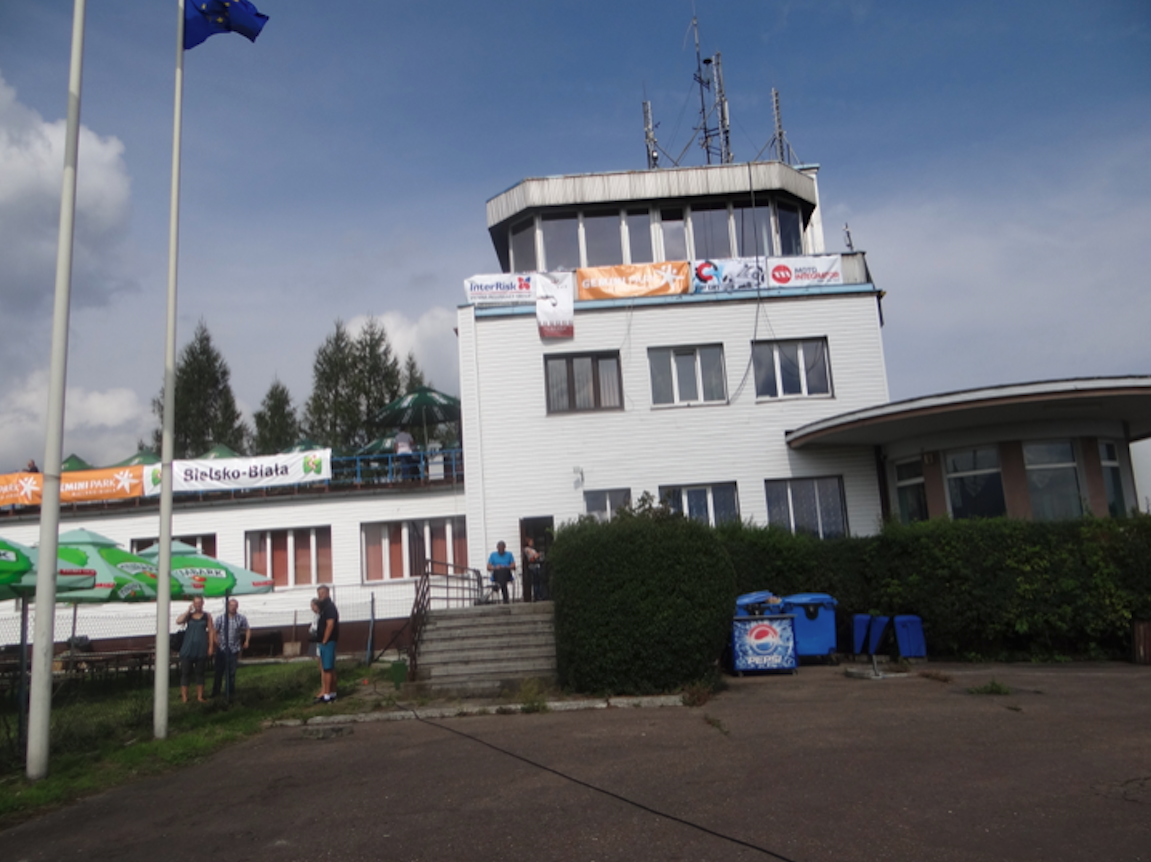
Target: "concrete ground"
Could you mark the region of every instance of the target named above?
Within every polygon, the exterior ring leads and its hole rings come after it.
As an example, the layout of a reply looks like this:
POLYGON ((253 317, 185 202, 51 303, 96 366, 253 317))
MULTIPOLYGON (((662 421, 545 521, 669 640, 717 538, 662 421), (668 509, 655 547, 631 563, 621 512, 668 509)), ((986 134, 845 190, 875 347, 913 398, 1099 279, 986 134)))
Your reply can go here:
POLYGON ((701 707, 625 708, 274 728, 199 765, 111 791, 0 833, 0 860, 240 860, 648 860, 939 860, 945 862, 996 860, 1151 860, 1151 668, 1126 665, 931 665, 919 667, 951 678, 849 679, 839 667, 803 667, 798 675, 732 679, 728 690, 701 707), (1009 696, 967 693, 993 679, 1011 688, 1009 696))

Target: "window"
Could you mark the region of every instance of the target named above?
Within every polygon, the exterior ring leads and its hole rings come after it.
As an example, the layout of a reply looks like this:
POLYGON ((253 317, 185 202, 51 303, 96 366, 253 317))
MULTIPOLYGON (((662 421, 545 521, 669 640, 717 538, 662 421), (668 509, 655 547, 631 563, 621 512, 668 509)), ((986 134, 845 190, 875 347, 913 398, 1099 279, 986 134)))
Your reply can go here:
POLYGON ((732 257, 729 229, 729 214, 726 204, 703 207, 692 207, 691 212, 692 233, 694 246, 694 259, 711 259, 732 257))
POLYGON ((663 245, 663 261, 680 261, 688 259, 684 223, 684 217, 682 209, 663 209, 661 213, 661 218, 663 245))
POLYGON ((950 510, 953 518, 996 517, 1007 514, 997 447, 992 445, 948 452, 945 456, 945 467, 950 510))
POLYGON ((831 394, 829 361, 826 338, 800 341, 757 342, 752 345, 757 397, 767 397, 827 395, 831 394))
POLYGON ((600 521, 609 521, 619 509, 630 505, 630 488, 619 489, 584 491, 586 513, 600 521))
MULTIPOLYGON (((216 557, 216 534, 201 534, 197 535, 184 535, 172 537, 173 542, 180 542, 195 547, 199 553, 212 557, 216 557)), ((130 544, 131 553, 137 554, 159 543, 159 538, 152 537, 145 539, 133 539, 130 544)))
POLYGON ((511 251, 511 272, 529 272, 537 270, 535 238, 536 236, 534 219, 528 219, 515 225, 511 229, 510 245, 511 251))
POLYGON ((922 459, 917 459, 895 464, 895 470, 900 519, 905 524, 929 519, 928 512, 922 459))
POLYGON ((648 210, 629 210, 626 214, 626 222, 631 263, 644 263, 653 261, 651 233, 651 217, 648 210))
POLYGON ((713 525, 739 520, 737 489, 736 483, 720 483, 722 484, 687 486, 661 486, 659 490, 661 501, 671 509, 694 520, 713 525))
POLYGON ((803 254, 802 241, 802 229, 799 209, 795 205, 779 203, 777 208, 780 238, 780 254, 786 256, 795 256, 803 254))
POLYGON ((331 528, 326 526, 322 527, 268 531, 251 531, 246 534, 247 568, 272 579, 276 587, 285 587, 328 583, 332 583, 331 528))
POLYGON ((622 405, 620 366, 618 353, 545 357, 548 413, 592 410, 621 409, 622 405))
POLYGON ((623 264, 623 252, 621 242, 621 219, 618 211, 609 212, 585 213, 583 217, 584 236, 587 266, 605 266, 623 264))
POLYGON ((467 563, 467 542, 465 518, 453 517, 361 524, 361 577, 365 582, 390 580, 420 575, 427 560, 431 562, 433 575, 460 571, 467 563), (409 555, 404 555, 405 544, 409 555))
POLYGON ((1106 498, 1109 512, 1112 517, 1121 517, 1126 514, 1126 508, 1122 486, 1120 465, 1118 457, 1118 449, 1115 443, 1110 441, 1099 441, 1099 448, 1100 460, 1103 474, 1106 498))
POLYGON ((753 208, 750 204, 747 205, 736 205, 733 210, 738 247, 738 255, 744 257, 768 256, 771 250, 770 239, 770 208, 762 206, 753 208))
POLYGON ((847 535, 846 514, 841 477, 825 477, 782 480, 769 480, 765 482, 769 526, 776 526, 797 534, 807 534, 825 538, 838 538, 847 535))
POLYGON ((717 345, 694 347, 658 348, 648 349, 652 384, 653 404, 663 404, 710 402, 722 402, 726 400, 726 390, 722 346, 717 345))
POLYGON ((580 266, 580 258, 578 218, 574 213, 564 215, 544 215, 541 220, 541 227, 544 249, 544 267, 549 271, 574 270, 580 266))
POLYGON ((1052 520, 1073 519, 1083 516, 1073 444, 1069 441, 1023 443, 1023 453, 1033 518, 1037 520, 1052 520))

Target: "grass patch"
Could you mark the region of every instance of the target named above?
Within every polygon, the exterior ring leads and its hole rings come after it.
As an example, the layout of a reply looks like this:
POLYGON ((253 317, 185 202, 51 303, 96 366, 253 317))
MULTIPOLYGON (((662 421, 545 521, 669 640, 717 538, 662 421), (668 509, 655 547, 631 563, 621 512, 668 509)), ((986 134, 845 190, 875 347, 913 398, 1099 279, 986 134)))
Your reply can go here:
POLYGON ((952 681, 952 677, 948 674, 944 672, 936 670, 922 670, 917 673, 921 677, 930 680, 943 683, 949 683, 952 681))
POLYGON ((520 711, 524 713, 540 713, 549 711, 547 699, 548 689, 540 679, 528 678, 521 683, 517 698, 521 705, 520 711))
POLYGON ((730 731, 725 726, 721 720, 715 717, 705 714, 704 717, 704 721, 710 726, 716 729, 726 736, 730 736, 730 731))
POLYGON ((999 696, 1011 694, 1011 689, 1007 686, 993 679, 983 686, 972 687, 967 689, 968 693, 982 695, 994 695, 999 696))
MULTIPOLYGON (((204 703, 182 704, 176 684, 169 691, 168 739, 153 739, 153 690, 151 680, 64 681, 54 690, 50 733, 51 747, 47 778, 33 784, 24 778, 24 752, 17 739, 16 699, 9 697, 0 702, 0 826, 10 825, 42 811, 144 776, 156 774, 199 761, 223 747, 258 732, 267 720, 310 717, 320 709, 310 705, 318 686, 318 671, 314 663, 294 663, 241 667, 237 677, 237 691, 230 705, 220 698, 204 703)), ((338 665, 340 689, 362 684, 365 669, 343 661, 338 665)))

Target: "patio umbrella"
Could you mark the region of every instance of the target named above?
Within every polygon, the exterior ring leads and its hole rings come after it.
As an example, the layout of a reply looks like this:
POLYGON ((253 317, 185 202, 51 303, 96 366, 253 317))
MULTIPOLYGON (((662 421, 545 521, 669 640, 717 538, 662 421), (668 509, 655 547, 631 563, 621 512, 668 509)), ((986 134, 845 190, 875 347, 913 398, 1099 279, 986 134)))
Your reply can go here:
POLYGON ((196 460, 224 459, 241 457, 238 453, 229 447, 223 444, 218 444, 199 456, 196 460))
POLYGON ((460 420, 461 413, 459 399, 426 386, 420 386, 411 392, 397 399, 386 406, 378 413, 376 419, 385 425, 393 427, 423 426, 425 446, 428 439, 427 427, 460 420))
POLYGON ((83 471, 92 469, 92 465, 87 462, 75 454, 70 454, 61 464, 61 472, 83 471))
POLYGON ((145 448, 140 450, 136 453, 128 458, 114 464, 107 465, 107 469, 141 465, 159 464, 161 460, 159 456, 151 450, 145 448))
MULTIPOLYGON (((58 555, 61 559, 78 567, 93 570, 95 574, 95 583, 90 589, 69 591, 60 600, 69 603, 86 603, 150 601, 156 598, 156 568, 153 563, 124 549, 111 539, 91 531, 81 529, 66 532, 60 535, 58 543, 58 555)), ((173 594, 178 594, 179 582, 173 577, 173 594)))
POLYGON ((374 439, 356 452, 355 454, 359 456, 365 456, 389 454, 394 450, 395 439, 395 435, 388 435, 374 439))
POLYGON ((328 448, 307 437, 301 439, 291 446, 282 450, 280 454, 286 454, 304 451, 310 451, 328 448))
MULTIPOLYGON (((183 598, 201 594, 207 598, 266 593, 272 591, 274 585, 271 578, 202 553, 195 547, 177 540, 171 543, 171 570, 173 578, 181 582, 183 598)), ((156 569, 160 550, 158 545, 153 545, 141 553, 156 569)))

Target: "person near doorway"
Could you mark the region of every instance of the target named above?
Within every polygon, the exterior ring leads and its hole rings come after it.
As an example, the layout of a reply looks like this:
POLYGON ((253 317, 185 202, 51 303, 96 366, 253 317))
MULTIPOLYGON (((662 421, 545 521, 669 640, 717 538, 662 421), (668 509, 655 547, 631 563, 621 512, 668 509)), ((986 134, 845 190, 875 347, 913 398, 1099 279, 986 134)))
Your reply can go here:
POLYGON ((487 569, 491 574, 492 579, 500 591, 503 603, 508 604, 510 601, 509 597, 508 584, 514 577, 513 573, 516 566, 514 555, 506 550, 506 545, 505 541, 498 541, 497 550, 491 553, 488 560, 487 569))
POLYGON ((545 591, 542 579, 542 568, 543 556, 534 546, 534 539, 530 536, 525 539, 523 551, 524 571, 524 585, 525 601, 545 601, 545 591))
POLYGON ((211 696, 216 697, 220 695, 222 684, 226 680, 225 694, 230 698, 235 694, 235 684, 238 661, 241 652, 249 647, 251 630, 247 618, 238 611, 239 603, 237 599, 232 598, 228 600, 226 613, 216 619, 215 624, 217 648, 215 660, 214 680, 211 696))

